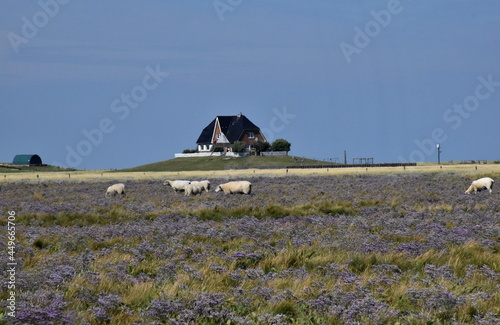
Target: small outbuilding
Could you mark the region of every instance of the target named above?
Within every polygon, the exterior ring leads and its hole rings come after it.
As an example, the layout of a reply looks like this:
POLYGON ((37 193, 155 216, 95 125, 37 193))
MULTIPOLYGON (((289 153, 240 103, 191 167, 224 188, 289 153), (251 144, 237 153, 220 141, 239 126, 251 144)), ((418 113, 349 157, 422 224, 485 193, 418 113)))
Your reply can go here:
POLYGON ((14 157, 13 164, 16 165, 41 165, 42 161, 39 155, 35 154, 19 154, 14 157))

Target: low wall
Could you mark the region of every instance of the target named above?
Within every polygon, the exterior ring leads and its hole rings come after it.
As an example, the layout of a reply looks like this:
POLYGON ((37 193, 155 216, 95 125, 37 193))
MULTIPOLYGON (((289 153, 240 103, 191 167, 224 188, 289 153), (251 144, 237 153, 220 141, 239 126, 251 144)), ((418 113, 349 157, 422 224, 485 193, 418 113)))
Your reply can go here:
POLYGON ((233 157, 245 157, 249 154, 245 152, 243 153, 225 152, 227 153, 221 152, 200 152, 196 153, 175 153, 175 158, 197 157, 207 157, 212 156, 216 157, 220 156, 233 157))
POLYGON ((286 151, 271 151, 267 152, 260 152, 260 155, 263 156, 287 156, 288 154, 288 152, 286 151))

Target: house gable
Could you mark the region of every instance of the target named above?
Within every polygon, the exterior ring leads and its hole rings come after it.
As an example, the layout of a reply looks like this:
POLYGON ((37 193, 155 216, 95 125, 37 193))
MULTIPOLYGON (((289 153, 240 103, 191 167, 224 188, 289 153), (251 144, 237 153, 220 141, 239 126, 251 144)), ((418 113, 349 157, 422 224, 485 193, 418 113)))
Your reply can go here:
POLYGON ((221 130, 220 122, 218 117, 216 117, 215 121, 215 125, 214 125, 211 143, 214 143, 218 141, 219 135, 222 131, 221 130))

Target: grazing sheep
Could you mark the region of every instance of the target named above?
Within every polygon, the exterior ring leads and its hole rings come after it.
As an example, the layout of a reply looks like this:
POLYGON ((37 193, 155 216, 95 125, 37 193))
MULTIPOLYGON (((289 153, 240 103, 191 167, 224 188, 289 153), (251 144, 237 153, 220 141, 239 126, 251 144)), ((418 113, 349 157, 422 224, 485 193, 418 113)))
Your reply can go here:
POLYGON ((121 183, 117 184, 115 184, 108 187, 106 193, 105 192, 105 197, 111 196, 111 195, 115 196, 116 194, 120 194, 124 196, 125 196, 125 185, 121 183))
POLYGON ((491 194, 494 181, 494 180, 488 177, 484 177, 477 180, 473 181, 469 188, 465 191, 465 194, 469 194, 473 191, 475 193, 482 190, 487 189, 491 194))
POLYGON ((247 181, 233 181, 228 183, 220 184, 215 190, 215 192, 223 191, 226 194, 238 193, 249 194, 251 193, 251 183, 247 181))
POLYGON ((165 180, 163 184, 167 186, 169 186, 173 188, 175 192, 182 191, 184 191, 186 186, 190 184, 190 181, 186 180, 165 180))
POLYGON ((191 184, 194 184, 200 187, 201 187, 201 189, 207 192, 209 191, 211 185, 209 181, 208 180, 205 180, 201 181, 191 181, 191 184))
POLYGON ((190 183, 192 184, 188 184, 185 188, 185 196, 187 196, 201 194, 202 190, 203 191, 202 187, 199 186, 195 184, 190 183))

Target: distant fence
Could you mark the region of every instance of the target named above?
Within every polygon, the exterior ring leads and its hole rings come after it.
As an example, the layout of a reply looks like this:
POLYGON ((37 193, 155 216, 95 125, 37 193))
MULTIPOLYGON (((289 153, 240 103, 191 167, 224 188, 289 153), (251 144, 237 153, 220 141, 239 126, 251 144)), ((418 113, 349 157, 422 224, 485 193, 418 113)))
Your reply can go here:
POLYGON ((311 168, 342 168, 365 167, 402 167, 417 166, 417 163, 379 163, 377 164, 338 164, 316 165, 307 165, 299 166, 301 165, 288 166, 284 167, 289 169, 296 168, 302 169, 311 168))
MULTIPOLYGON (((417 166, 417 163, 380 163, 376 164, 328 164, 306 165, 301 165, 279 166, 267 166, 255 167, 257 168, 252 167, 250 168, 257 169, 303 169, 326 168, 345 168, 364 167, 368 168, 369 167, 408 167, 417 166)), ((247 169, 250 167, 246 166, 238 167, 232 166, 225 169, 247 169)))

